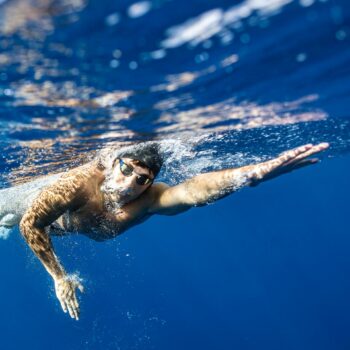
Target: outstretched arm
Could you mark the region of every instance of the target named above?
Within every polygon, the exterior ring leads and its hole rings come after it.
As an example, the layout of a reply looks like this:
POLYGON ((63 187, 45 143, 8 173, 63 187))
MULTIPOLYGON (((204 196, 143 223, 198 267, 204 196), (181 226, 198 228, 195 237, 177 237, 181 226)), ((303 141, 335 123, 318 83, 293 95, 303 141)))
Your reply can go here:
POLYGON ((79 319, 79 307, 75 292, 76 287, 82 290, 82 287, 77 279, 67 275, 63 267, 55 254, 50 237, 45 229, 66 211, 80 206, 84 200, 83 190, 81 185, 82 181, 78 176, 65 176, 44 190, 25 213, 20 223, 20 230, 28 245, 44 266, 55 282, 55 286, 56 294, 64 311, 69 311, 71 318, 79 319))
POLYGON ((194 206, 202 206, 224 197, 238 189, 244 186, 255 186, 262 182, 302 167, 316 163, 318 159, 312 159, 306 158, 328 148, 328 143, 323 143, 316 145, 308 144, 282 153, 278 157, 271 160, 253 165, 201 174, 194 177, 174 187, 169 187, 164 184, 159 186, 156 192, 154 201, 148 212, 168 215, 174 215, 187 210, 194 206))

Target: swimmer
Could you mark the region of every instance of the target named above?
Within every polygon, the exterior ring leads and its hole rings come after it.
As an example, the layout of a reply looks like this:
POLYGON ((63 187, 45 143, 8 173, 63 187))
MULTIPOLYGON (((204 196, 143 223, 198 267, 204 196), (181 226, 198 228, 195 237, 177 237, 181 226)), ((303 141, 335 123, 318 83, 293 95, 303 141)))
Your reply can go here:
POLYGON ((175 215, 186 211, 193 207, 203 206, 224 197, 245 186, 255 186, 269 179, 318 162, 318 158, 308 158, 330 147, 327 143, 307 144, 285 152, 273 159, 252 165, 199 174, 175 186, 170 186, 159 182, 155 183, 155 179, 161 168, 163 161, 158 142, 147 142, 122 150, 118 153, 100 157, 89 163, 75 168, 67 172, 49 178, 30 186, 29 197, 23 191, 19 197, 19 188, 15 187, 0 191, 0 225, 8 229, 12 225, 19 223, 21 233, 32 251, 39 259, 54 281, 56 295, 64 312, 68 311, 71 317, 78 320, 80 311, 76 292, 77 288, 83 293, 83 287, 79 279, 67 273, 55 253, 50 236, 57 235, 63 236, 74 233, 81 233, 97 241, 102 241, 116 237, 131 227, 141 223, 155 214, 166 215, 175 215), (10 200, 5 193, 16 189, 21 206, 10 200), (6 209, 4 203, 8 206, 12 206, 12 210, 6 209))

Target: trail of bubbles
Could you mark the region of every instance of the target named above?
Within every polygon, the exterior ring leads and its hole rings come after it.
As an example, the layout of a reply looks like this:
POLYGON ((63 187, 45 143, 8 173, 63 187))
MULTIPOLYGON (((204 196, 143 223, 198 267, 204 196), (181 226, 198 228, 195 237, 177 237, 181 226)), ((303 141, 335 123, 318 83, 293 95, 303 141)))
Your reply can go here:
MULTIPOLYGON (((321 158, 338 156, 350 151, 350 121, 329 119, 324 121, 278 126, 269 126, 257 129, 238 131, 234 130, 218 133, 209 133, 193 137, 189 135, 176 138, 159 140, 164 161, 158 180, 166 182, 173 185, 200 173, 241 166, 260 162, 276 156, 282 152, 307 143, 314 143, 329 142, 331 146, 327 152, 321 155, 321 158)), ((123 148, 107 149, 103 151, 107 164, 111 162, 123 148)), ((133 147, 142 147, 142 143, 133 147)))
MULTIPOLYGON (((232 167, 237 167, 269 159, 286 150, 307 143, 329 142, 331 146, 325 155, 332 157, 350 152, 350 121, 343 119, 329 119, 325 120, 287 125, 262 127, 257 129, 239 130, 233 130, 217 133, 208 133, 195 136, 191 133, 171 139, 159 139, 164 159, 164 164, 159 176, 159 180, 174 184, 200 173, 232 167)), ((67 163, 64 156, 58 161, 52 160, 45 163, 39 156, 40 167, 35 161, 34 166, 19 165, 16 172, 10 175, 2 172, 3 179, 0 183, 2 187, 9 185, 5 179, 11 178, 11 183, 16 184, 32 180, 42 175, 63 171, 92 159, 97 152, 82 152, 72 161, 72 157, 67 158, 67 163)), ((130 146, 134 142, 116 142, 114 146, 103 149, 99 154, 108 162, 126 145, 130 146)), ((12 159, 4 159, 6 163, 13 162, 17 164, 24 156, 22 149, 18 148, 18 156, 12 159)))
POLYGON ((160 179, 169 183, 174 184, 200 173, 233 167, 237 167, 253 163, 257 163, 276 156, 283 151, 308 143, 329 142, 331 146, 329 150, 320 156, 321 158, 338 156, 350 151, 350 120, 328 120, 318 122, 306 123, 284 126, 270 126, 257 130, 231 131, 223 133, 202 135, 198 137, 186 139, 166 140, 162 141, 162 145, 165 159, 164 168, 160 174, 160 179))

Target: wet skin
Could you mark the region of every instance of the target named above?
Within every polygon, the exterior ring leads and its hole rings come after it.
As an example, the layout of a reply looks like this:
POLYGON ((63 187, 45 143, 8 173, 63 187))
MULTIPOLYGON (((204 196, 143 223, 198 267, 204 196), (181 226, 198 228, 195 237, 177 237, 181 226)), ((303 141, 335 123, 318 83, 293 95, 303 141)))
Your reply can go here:
POLYGON ((244 167, 227 169, 198 175, 178 185, 171 187, 163 183, 156 183, 152 185, 140 185, 136 183, 137 174, 144 174, 153 179, 153 174, 149 169, 139 166, 131 159, 123 158, 124 162, 134 167, 134 173, 130 176, 124 176, 120 170, 119 163, 111 170, 104 169, 97 161, 72 169, 60 177, 57 182, 45 188, 24 215, 20 224, 21 233, 31 249, 40 260, 54 281, 56 294, 64 311, 69 313, 72 318, 79 320, 79 305, 76 295, 76 288, 83 292, 83 287, 78 278, 67 274, 54 252, 50 234, 56 234, 63 235, 71 233, 81 233, 97 241, 102 241, 113 238, 135 225, 141 223, 154 214, 167 215, 175 215, 197 206, 203 206, 224 197, 245 186, 256 186, 262 182, 303 167, 317 163, 318 158, 308 158, 328 148, 327 142, 316 145, 309 144, 284 152, 272 160, 244 167), (108 175, 119 191, 114 199, 124 204, 120 208, 113 210, 108 210, 106 203, 111 200, 100 190, 108 175))

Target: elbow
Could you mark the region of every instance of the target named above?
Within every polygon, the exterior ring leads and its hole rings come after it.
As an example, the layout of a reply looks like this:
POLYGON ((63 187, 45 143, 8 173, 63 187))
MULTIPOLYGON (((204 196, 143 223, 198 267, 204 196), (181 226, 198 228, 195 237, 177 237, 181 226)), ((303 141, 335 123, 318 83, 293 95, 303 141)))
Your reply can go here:
POLYGON ((188 197, 182 202, 182 206, 188 209, 194 207, 202 207, 207 205, 210 204, 211 200, 207 198, 203 198, 198 196, 190 196, 192 197, 188 197))
POLYGON ((183 199, 183 204, 190 207, 202 207, 207 205, 217 200, 219 196, 214 192, 216 191, 212 191, 208 188, 203 189, 195 191, 192 190, 187 192, 183 199))
POLYGON ((29 226, 28 222, 23 217, 19 224, 19 227, 21 235, 25 238, 26 238, 28 230, 28 226, 29 226))
POLYGON ((25 214, 22 218, 19 224, 19 227, 21 235, 27 240, 30 235, 31 229, 35 227, 35 220, 32 216, 28 215, 25 214))
POLYGON ((184 187, 180 194, 178 196, 178 202, 182 204, 181 205, 189 207, 193 207, 200 206, 203 201, 203 189, 201 189, 197 188, 195 179, 192 179, 186 182, 184 187))

